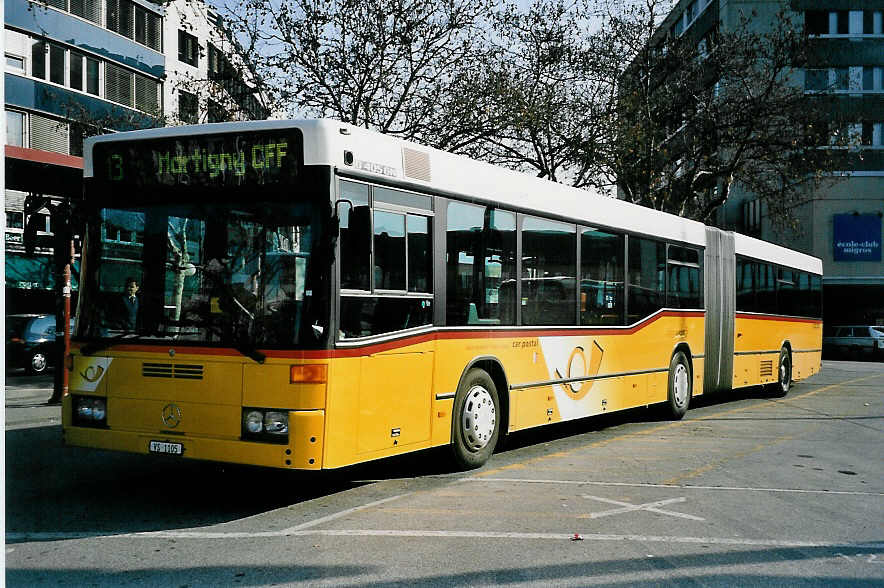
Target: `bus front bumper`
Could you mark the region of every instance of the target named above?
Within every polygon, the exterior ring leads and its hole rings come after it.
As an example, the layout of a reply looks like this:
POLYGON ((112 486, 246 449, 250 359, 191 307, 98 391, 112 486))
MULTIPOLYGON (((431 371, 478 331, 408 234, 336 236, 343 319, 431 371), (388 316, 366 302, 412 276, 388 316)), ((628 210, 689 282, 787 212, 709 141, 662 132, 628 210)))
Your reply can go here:
POLYGON ((287 444, 266 443, 236 439, 226 439, 184 435, 180 436, 161 432, 156 433, 73 426, 67 423, 64 427, 65 445, 143 454, 167 455, 171 458, 180 458, 253 465, 286 469, 317 470, 322 468, 323 438, 325 414, 323 410, 289 411, 289 439, 287 444))

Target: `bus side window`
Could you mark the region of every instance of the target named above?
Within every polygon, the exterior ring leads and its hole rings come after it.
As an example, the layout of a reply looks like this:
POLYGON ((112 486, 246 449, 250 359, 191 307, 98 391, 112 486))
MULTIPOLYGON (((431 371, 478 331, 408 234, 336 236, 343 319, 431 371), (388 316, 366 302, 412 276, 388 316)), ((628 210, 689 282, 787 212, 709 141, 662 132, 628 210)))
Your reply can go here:
POLYGON ((342 289, 370 290, 370 258, 372 234, 368 192, 368 185, 345 181, 341 181, 341 200, 347 201, 338 207, 340 217, 341 285, 342 289))
POLYGON ((522 325, 548 325, 553 324, 576 325, 576 225, 534 217, 526 216, 523 221, 522 232, 523 245, 522 288, 523 309, 529 310, 522 317, 522 325))
POLYGON ((515 224, 515 215, 509 212, 461 202, 450 202, 447 209, 446 248, 447 301, 446 318, 447 325, 487 325, 514 324, 515 284, 515 251, 516 247, 515 224))
POLYGON ((702 308, 702 297, 700 283, 700 259, 698 250, 673 245, 669 245, 667 258, 668 276, 668 289, 666 306, 673 308, 702 308))
POLYGON ((580 283, 580 325, 622 325, 623 321, 624 284, 623 280, 624 270, 625 239, 623 235, 618 235, 591 228, 583 228, 581 232, 580 240, 581 254, 580 283))
POLYGON ((777 303, 775 269, 772 264, 764 263, 757 263, 757 280, 755 285, 756 297, 756 312, 768 314, 776 314, 777 310, 777 303))
POLYGON ((736 284, 736 311, 753 312, 756 310, 755 299, 755 291, 754 287, 756 264, 749 260, 737 258, 736 267, 737 267, 736 284))
POLYGON ((665 302, 665 280, 666 248, 664 243, 644 238, 630 237, 628 244, 629 265, 628 270, 628 318, 627 323, 631 324, 652 314, 661 309, 665 302))

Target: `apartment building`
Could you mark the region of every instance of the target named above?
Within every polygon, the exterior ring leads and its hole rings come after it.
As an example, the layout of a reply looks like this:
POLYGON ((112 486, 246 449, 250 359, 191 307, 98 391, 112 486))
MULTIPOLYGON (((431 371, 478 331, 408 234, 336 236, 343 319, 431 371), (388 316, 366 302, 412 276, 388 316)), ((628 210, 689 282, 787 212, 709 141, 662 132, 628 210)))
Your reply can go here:
POLYGON ((884 220, 884 30, 882 23, 884 0, 681 0, 674 6, 655 36, 684 36, 701 46, 717 30, 733 30, 747 18, 751 29, 761 32, 781 24, 780 13, 784 11, 810 38, 813 53, 810 66, 794 76, 795 83, 802 84, 808 101, 822 96, 832 104, 833 114, 846 115, 851 122, 845 130, 854 142, 844 157, 845 167, 835 173, 836 181, 808 195, 807 202, 794 210, 800 225, 797 231, 779 231, 769 222, 764 205, 752 194, 736 189, 719 213, 717 225, 791 247, 821 258, 824 266, 824 316, 826 324, 884 324, 884 259, 882 255, 882 227, 884 220))
POLYGON ((233 44, 222 34, 216 12, 200 0, 175 0, 170 3, 155 3, 142 0, 7 0, 4 5, 6 147, 5 152, 6 186, 4 197, 5 227, 5 271, 7 312, 47 312, 55 307, 53 252, 56 221, 48 208, 25 210, 25 201, 29 194, 45 196, 55 202, 81 194, 84 123, 112 132, 160 125, 267 117, 257 94, 230 65, 233 44), (37 254, 26 255, 23 246, 23 229, 31 217, 37 225, 37 254))

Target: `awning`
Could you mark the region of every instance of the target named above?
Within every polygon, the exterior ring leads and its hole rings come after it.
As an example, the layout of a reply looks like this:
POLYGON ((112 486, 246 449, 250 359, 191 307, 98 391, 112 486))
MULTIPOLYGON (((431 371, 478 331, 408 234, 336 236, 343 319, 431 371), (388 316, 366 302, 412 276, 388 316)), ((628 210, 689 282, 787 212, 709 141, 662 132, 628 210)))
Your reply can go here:
MULTIPOLYGON (((45 255, 26 256, 7 252, 5 262, 5 276, 7 288, 46 290, 54 289, 55 279, 53 272, 53 264, 52 257, 45 255)), ((78 288, 79 261, 75 261, 72 272, 72 287, 75 291, 78 288)))

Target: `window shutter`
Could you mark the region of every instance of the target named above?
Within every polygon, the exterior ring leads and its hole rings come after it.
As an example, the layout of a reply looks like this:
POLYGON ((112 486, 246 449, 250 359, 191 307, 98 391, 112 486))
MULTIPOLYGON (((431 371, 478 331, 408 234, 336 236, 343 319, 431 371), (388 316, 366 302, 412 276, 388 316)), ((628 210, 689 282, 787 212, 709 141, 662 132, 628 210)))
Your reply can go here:
POLYGON ((133 74, 126 70, 118 67, 109 63, 105 64, 105 80, 106 84, 105 93, 105 98, 111 101, 131 107, 133 106, 133 74))
POLYGON ((100 24, 101 8, 100 0, 71 0, 70 9, 71 13, 86 19, 96 24, 100 24))
POLYGON ((69 154, 69 128, 67 124, 56 120, 33 114, 30 114, 30 142, 32 148, 64 154, 69 154))
POLYGON ((135 75, 135 105, 138 110, 150 113, 157 113, 159 104, 158 94, 159 84, 155 81, 140 75, 135 75))

